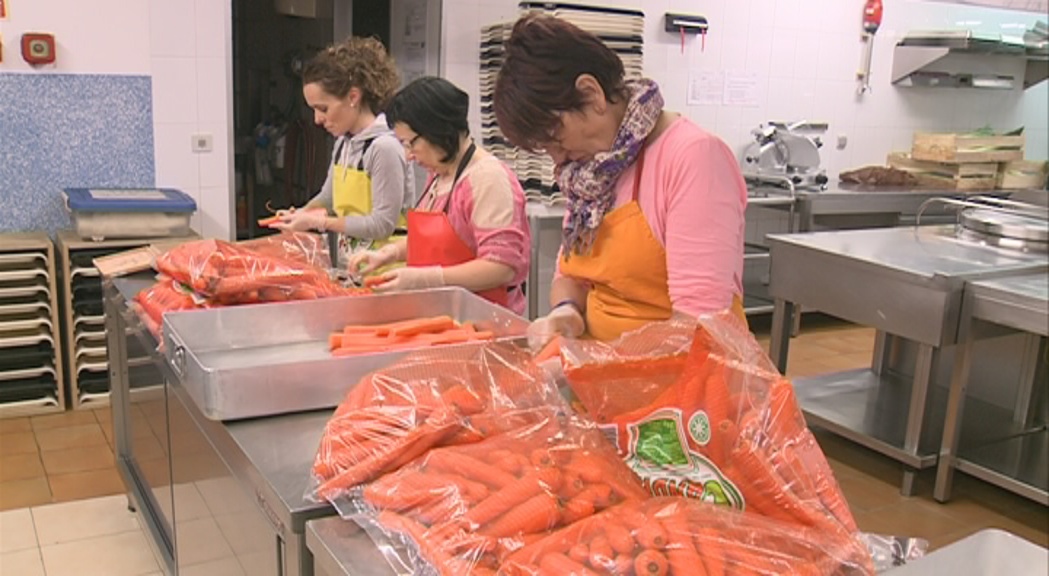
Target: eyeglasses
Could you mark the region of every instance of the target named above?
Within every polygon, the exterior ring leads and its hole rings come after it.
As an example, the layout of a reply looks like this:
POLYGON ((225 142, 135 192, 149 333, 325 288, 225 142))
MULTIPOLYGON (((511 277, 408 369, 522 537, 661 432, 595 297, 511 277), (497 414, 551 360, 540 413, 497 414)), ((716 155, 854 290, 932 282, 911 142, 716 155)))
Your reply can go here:
POLYGON ((421 136, 421 134, 417 134, 408 141, 401 140, 401 143, 404 148, 409 150, 413 148, 416 142, 421 136))

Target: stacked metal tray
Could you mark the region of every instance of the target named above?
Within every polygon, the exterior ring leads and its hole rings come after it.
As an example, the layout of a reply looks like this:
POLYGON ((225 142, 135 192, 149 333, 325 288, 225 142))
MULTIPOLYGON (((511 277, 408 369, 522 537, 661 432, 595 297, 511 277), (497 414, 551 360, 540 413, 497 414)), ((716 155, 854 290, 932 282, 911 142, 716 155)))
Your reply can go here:
POLYGON ((62 372, 55 293, 53 248, 47 234, 0 234, 0 415, 37 413, 61 410, 64 406, 62 372))
MULTIPOLYGON (((64 230, 57 233, 56 244, 60 263, 59 274, 62 281, 62 303, 64 327, 64 347, 72 408, 91 407, 108 402, 110 387, 109 368, 101 275, 92 262, 95 258, 144 246, 150 243, 150 239, 121 239, 96 242, 82 239, 72 230, 64 230)), ((163 383, 160 376, 145 350, 136 338, 129 338, 128 343, 128 368, 134 375, 131 380, 138 385, 153 385, 163 383)))

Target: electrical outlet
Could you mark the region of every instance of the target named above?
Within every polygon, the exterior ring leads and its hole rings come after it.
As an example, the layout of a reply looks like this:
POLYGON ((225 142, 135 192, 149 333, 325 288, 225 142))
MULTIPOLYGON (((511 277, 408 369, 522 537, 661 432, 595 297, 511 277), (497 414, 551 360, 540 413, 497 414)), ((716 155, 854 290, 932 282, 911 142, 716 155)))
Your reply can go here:
POLYGON ((213 147, 213 138, 212 134, 206 133, 199 133, 191 135, 191 150, 196 153, 200 153, 211 152, 213 147))

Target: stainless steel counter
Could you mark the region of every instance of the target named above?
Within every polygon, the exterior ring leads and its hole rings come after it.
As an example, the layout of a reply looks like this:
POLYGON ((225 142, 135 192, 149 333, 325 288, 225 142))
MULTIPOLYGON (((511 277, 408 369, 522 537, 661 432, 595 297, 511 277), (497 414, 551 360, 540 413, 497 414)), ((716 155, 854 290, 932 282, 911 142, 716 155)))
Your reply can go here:
POLYGON ((940 447, 934 496, 941 501, 949 500, 954 470, 959 470, 1010 490, 1045 505, 1049 505, 1049 436, 1046 392, 1049 388, 1046 373, 1038 374, 1039 360, 1047 355, 1045 338, 1049 335, 1049 275, 1043 271, 1020 276, 971 282, 966 284, 959 328, 959 349, 953 365, 943 438, 940 447), (1004 438, 982 438, 977 442, 964 443, 963 417, 968 401, 966 391, 971 375, 972 349, 977 339, 995 336, 1005 330, 1028 333, 1021 363, 1021 375, 1011 419, 1019 432, 1004 438))
POLYGON ((310 520, 306 527, 306 543, 313 555, 315 574, 319 576, 392 576, 396 574, 411 574, 411 569, 394 570, 390 565, 370 538, 356 523, 337 517, 310 520))
MULTIPOLYGON (((772 254, 770 291, 775 299, 770 355, 781 371, 785 372, 793 315, 797 305, 820 310, 855 323, 877 328, 878 336, 870 369, 794 379, 797 396, 809 422, 897 459, 905 465, 902 492, 911 494, 915 471, 935 464, 943 413, 944 398, 929 386, 940 360, 941 348, 955 344, 964 282, 1047 270, 1046 256, 1007 253, 955 239, 953 226, 926 226, 768 236, 772 254), (893 366, 906 342, 917 346, 911 378, 893 366)), ((996 437, 1016 431, 1008 427, 983 431, 996 437)))
POLYGON ((110 324, 110 344, 114 426, 117 448, 117 464, 129 492, 129 498, 152 537, 154 547, 165 560, 165 572, 172 576, 191 566, 199 570, 229 569, 233 574, 312 575, 313 563, 305 544, 306 521, 335 513, 329 505, 309 502, 304 497, 315 452, 330 410, 224 423, 205 418, 160 353, 152 355, 166 382, 155 404, 145 405, 137 402, 126 369, 119 360, 126 351, 125 339, 115 337, 125 326, 152 351, 158 342, 126 307, 136 293, 152 284, 150 275, 118 279, 107 285, 107 320, 110 324))

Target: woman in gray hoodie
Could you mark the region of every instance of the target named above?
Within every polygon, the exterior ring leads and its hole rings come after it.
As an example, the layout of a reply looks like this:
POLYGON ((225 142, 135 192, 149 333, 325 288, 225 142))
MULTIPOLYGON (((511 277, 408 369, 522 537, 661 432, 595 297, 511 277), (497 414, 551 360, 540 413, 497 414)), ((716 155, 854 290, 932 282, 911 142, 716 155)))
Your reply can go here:
POLYGON ((335 232, 339 235, 339 261, 346 262, 351 254, 362 250, 378 248, 387 243, 398 233, 404 234, 405 223, 404 214, 414 195, 414 176, 401 144, 388 126, 383 111, 399 84, 399 75, 392 59, 379 40, 353 37, 322 51, 309 61, 303 71, 303 94, 308 105, 313 109, 315 122, 336 137, 331 164, 323 188, 303 208, 282 213, 274 228, 297 231, 314 230, 335 232))

